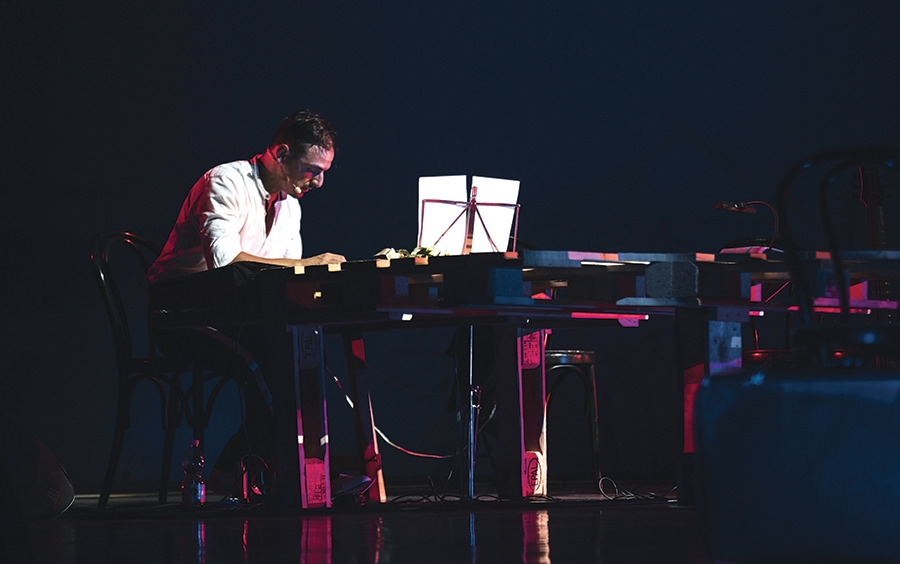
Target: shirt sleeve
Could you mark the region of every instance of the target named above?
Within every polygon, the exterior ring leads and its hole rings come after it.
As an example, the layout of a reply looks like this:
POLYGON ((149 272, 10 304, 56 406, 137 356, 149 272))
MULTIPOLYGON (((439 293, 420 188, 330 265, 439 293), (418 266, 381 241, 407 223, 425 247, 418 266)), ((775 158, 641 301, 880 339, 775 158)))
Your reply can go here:
POLYGON ((208 174, 205 197, 198 198, 196 214, 200 225, 201 243, 208 268, 212 269, 227 265, 242 251, 241 244, 240 231, 247 218, 247 207, 233 180, 213 170, 208 174))

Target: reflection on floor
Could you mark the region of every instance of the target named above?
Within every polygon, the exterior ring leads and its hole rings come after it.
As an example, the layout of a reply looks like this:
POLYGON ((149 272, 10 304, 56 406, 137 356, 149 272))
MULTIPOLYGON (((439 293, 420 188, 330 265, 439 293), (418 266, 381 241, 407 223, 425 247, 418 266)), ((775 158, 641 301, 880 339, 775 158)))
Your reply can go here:
POLYGON ((152 496, 115 496, 104 513, 93 509, 97 496, 78 497, 74 506, 60 518, 20 523, 6 532, 15 535, 6 548, 14 562, 65 563, 134 562, 212 564, 220 562, 248 562, 317 564, 344 563, 373 564, 405 562, 440 563, 450 562, 605 563, 705 563, 694 509, 679 507, 670 496, 659 495, 651 499, 608 499, 599 494, 570 491, 545 500, 520 503, 498 501, 488 497, 469 503, 394 492, 388 505, 336 507, 330 510, 299 511, 261 506, 249 509, 230 509, 212 504, 198 513, 180 509, 177 504, 154 506, 152 496))

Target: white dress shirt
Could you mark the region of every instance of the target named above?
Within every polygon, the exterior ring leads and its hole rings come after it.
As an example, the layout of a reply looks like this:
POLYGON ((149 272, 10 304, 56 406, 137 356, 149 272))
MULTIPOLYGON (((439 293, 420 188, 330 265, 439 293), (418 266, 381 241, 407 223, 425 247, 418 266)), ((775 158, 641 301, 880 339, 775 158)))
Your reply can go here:
POLYGON ((273 195, 276 214, 270 232, 266 235, 266 211, 270 196, 264 188, 258 174, 257 157, 249 161, 238 161, 217 166, 206 173, 193 186, 183 204, 176 222, 161 253, 148 272, 148 281, 152 283, 229 264, 241 251, 264 258, 302 258, 302 242, 300 233, 301 209, 298 199, 289 197, 283 192, 273 195))

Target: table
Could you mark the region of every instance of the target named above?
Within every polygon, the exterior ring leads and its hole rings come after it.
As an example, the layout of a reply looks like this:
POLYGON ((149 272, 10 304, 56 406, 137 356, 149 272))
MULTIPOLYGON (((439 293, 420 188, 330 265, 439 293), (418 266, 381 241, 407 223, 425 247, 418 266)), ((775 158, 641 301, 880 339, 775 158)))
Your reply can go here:
MULTIPOLYGON (((367 494, 369 502, 385 502, 384 480, 366 379, 364 332, 416 327, 494 325, 498 407, 498 488, 500 497, 518 499, 547 494, 544 345, 547 328, 613 324, 633 327, 652 315, 675 315, 679 370, 684 381, 684 476, 691 475, 693 393, 704 375, 740 371, 743 357, 742 324, 767 311, 792 311, 798 308, 785 291, 768 301, 765 297, 790 280, 786 263, 776 254, 628 253, 527 251, 360 261, 310 267, 282 268, 242 263, 152 285, 150 324, 160 327, 211 325, 262 324, 270 329, 272 362, 263 369, 273 396, 277 450, 277 499, 306 507, 329 507, 331 500, 328 424, 324 396, 323 334, 328 332, 342 335, 350 382, 358 449, 363 471, 375 482, 367 494)), ((872 251, 845 255, 851 286, 851 307, 854 314, 897 309, 897 301, 868 299, 868 283, 898 279, 899 251, 872 251)), ((833 313, 838 309, 829 254, 809 252, 801 257, 816 283, 814 304, 818 311, 833 313)), ((691 503, 690 478, 683 479, 678 501, 691 503)))

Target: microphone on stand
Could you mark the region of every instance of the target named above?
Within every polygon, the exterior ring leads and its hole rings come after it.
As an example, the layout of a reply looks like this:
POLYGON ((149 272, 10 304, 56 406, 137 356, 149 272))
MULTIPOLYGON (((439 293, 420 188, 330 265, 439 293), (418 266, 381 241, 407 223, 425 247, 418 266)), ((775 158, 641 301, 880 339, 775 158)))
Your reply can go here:
POLYGON ((757 210, 753 207, 751 207, 752 202, 742 202, 720 201, 715 203, 715 209, 738 212, 741 213, 756 214, 757 210))
POLYGON ((772 250, 778 233, 779 220, 777 212, 771 205, 764 201, 760 200, 753 200, 744 202, 719 201, 714 204, 715 209, 720 210, 751 214, 757 214, 756 208, 751 206, 762 205, 768 208, 773 213, 774 226, 772 236, 769 242, 767 250, 772 250))

